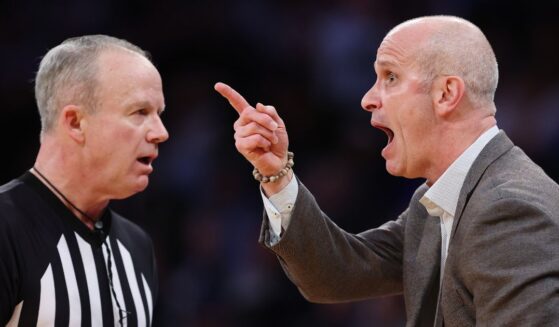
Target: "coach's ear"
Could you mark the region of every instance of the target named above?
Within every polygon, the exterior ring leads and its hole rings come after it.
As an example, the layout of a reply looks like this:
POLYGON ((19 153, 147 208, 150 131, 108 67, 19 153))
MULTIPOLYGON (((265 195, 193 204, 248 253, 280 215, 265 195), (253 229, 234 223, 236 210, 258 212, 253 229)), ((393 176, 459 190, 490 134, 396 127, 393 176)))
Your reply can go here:
POLYGON ((84 116, 84 108, 80 106, 76 105, 67 105, 63 107, 59 118, 59 126, 70 138, 79 143, 83 143, 85 139, 83 128, 85 123, 84 116))
POLYGON ((433 103, 436 114, 441 117, 446 117, 454 112, 454 111, 458 106, 463 98, 465 91, 465 84, 462 78, 458 76, 439 76, 433 83, 432 89, 433 103))

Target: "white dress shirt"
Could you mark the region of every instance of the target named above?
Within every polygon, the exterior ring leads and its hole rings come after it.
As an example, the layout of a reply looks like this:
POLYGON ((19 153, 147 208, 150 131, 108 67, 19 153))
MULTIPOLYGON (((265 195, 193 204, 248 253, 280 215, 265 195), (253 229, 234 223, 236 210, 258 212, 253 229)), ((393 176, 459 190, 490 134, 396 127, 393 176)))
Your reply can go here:
MULTIPOLYGON (((436 182, 432 186, 420 200, 431 216, 438 216, 441 220, 441 267, 441 280, 449 244, 451 231, 459 195, 467 174, 473 163, 485 146, 499 131, 496 125, 485 132, 456 159, 436 182)), ((269 219, 271 232, 271 245, 276 244, 280 239, 282 229, 286 230, 291 218, 291 214, 298 192, 298 185, 295 177, 293 177, 289 184, 283 189, 269 198, 266 197, 261 189, 261 193, 267 215, 269 219)))
POLYGON ((287 186, 277 193, 268 198, 267 198, 261 188, 261 194, 266 212, 269 220, 271 229, 272 231, 270 240, 271 245, 276 244, 280 239, 282 227, 284 231, 287 227, 291 218, 291 212, 298 193, 298 182, 294 174, 292 178, 287 186))
POLYGON ((419 201, 426 209, 431 216, 439 217, 441 221, 441 266, 440 275, 442 280, 450 239, 451 232, 459 196, 466 177, 473 163, 483 149, 490 140, 497 135, 499 131, 496 125, 485 132, 458 157, 429 189, 419 201))

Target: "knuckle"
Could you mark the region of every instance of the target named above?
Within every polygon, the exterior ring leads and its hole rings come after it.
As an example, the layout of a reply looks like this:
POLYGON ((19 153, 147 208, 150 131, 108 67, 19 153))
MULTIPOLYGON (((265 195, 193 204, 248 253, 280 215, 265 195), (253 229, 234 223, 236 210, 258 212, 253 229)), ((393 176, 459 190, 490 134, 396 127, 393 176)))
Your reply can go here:
POLYGON ((257 124, 255 122, 251 122, 246 125, 245 126, 246 129, 250 131, 253 131, 257 129, 257 124))

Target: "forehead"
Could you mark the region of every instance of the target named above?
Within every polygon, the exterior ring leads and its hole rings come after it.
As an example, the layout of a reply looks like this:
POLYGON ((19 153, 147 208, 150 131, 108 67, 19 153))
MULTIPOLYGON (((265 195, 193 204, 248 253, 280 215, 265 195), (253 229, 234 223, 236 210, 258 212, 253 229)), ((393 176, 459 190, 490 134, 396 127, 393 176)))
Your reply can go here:
POLYGON ((109 49, 102 52, 97 59, 97 77, 99 81, 108 82, 104 79, 117 81, 124 80, 131 81, 129 80, 151 78, 160 79, 159 74, 151 62, 141 55, 126 49, 109 49))
MULTIPOLYGON (((126 101, 152 101, 163 102, 162 85, 161 78, 157 70, 149 60, 138 54, 125 49, 110 49, 101 53, 97 61, 97 72, 96 76, 97 84, 98 96, 102 98, 101 100, 108 101, 112 98, 121 102, 126 101)), ((156 106, 163 106, 159 102, 156 106)))
POLYGON ((423 25, 412 25, 399 28, 397 27, 386 36, 379 47, 377 53, 377 57, 374 66, 379 68, 397 66, 409 66, 413 65, 413 61, 414 55, 420 47, 421 44, 427 39, 428 31, 423 25))

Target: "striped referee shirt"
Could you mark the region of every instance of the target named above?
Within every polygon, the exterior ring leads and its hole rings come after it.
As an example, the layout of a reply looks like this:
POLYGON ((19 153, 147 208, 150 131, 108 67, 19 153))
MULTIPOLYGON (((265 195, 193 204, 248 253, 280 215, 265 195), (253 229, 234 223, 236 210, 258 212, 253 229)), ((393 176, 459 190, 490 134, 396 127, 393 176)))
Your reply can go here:
POLYGON ((157 280, 152 243, 148 235, 136 225, 110 210, 106 210, 101 219, 104 228, 92 232, 41 182, 30 172, 0 187, 0 326, 151 326, 154 303, 157 293, 157 280))

